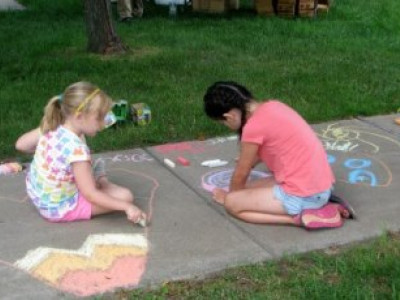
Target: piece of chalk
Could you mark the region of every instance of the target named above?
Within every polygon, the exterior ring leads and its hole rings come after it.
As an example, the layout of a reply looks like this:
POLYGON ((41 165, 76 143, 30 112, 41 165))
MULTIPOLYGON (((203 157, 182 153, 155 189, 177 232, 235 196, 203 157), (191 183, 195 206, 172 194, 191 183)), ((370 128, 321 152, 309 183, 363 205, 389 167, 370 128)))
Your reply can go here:
POLYGON ((172 168, 175 168, 175 163, 169 159, 167 158, 165 158, 164 161, 165 164, 172 168))
POLYGON ((216 159, 212 160, 207 160, 202 162, 201 165, 204 166, 209 166, 209 164, 213 164, 217 162, 218 162, 222 161, 219 159, 216 159))
POLYGON ((140 219, 137 224, 138 224, 142 227, 146 227, 146 219, 142 218, 144 219, 140 219))
POLYGON ((180 157, 177 158, 177 162, 182 165, 184 166, 188 166, 190 165, 190 161, 185 158, 180 156, 180 157))
POLYGON ((214 167, 218 167, 223 166, 228 164, 228 161, 225 161, 220 159, 216 159, 214 160, 208 160, 201 163, 202 166, 210 167, 210 168, 214 167))
POLYGON ((228 161, 220 160, 219 161, 215 161, 208 164, 207 166, 211 168, 215 167, 219 167, 224 166, 228 164, 228 161))

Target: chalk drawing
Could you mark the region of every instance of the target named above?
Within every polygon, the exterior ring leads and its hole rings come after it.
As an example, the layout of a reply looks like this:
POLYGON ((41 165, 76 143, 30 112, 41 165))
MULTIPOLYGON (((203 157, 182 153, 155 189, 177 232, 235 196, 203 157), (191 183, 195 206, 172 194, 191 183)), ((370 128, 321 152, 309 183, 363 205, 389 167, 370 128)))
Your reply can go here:
POLYGON ((205 148, 203 143, 189 142, 181 142, 179 143, 173 143, 156 146, 154 148, 156 151, 162 154, 167 154, 176 152, 178 153, 182 153, 197 154, 205 152, 205 148))
MULTIPOLYGON (((202 188, 210 192, 212 192, 216 188, 221 188, 227 191, 229 190, 230 181, 234 171, 234 169, 227 169, 223 170, 218 170, 209 172, 202 176, 202 188)), ((265 172, 252 170, 249 176, 248 181, 252 181, 268 177, 272 175, 265 172)))
POLYGON ((149 154, 144 152, 145 153, 125 154, 117 154, 111 157, 101 157, 102 160, 108 160, 112 162, 129 162, 138 163, 154 161, 154 160, 149 154))
POLYGON ((357 158, 358 159, 352 158, 347 158, 344 164, 347 168, 354 169, 367 168, 371 166, 372 165, 371 160, 367 159, 363 159, 357 158))
MULTIPOLYGON (((12 264, 16 268, 23 271, 40 280, 60 290, 80 296, 89 296, 111 290, 120 287, 130 287, 138 285, 145 271, 148 258, 148 238, 150 226, 143 229, 144 234, 130 234, 122 233, 89 235, 80 248, 76 250, 44 247, 39 247, 29 251, 26 255, 12 264)), ((159 186, 157 180, 145 174, 121 168, 117 168, 109 170, 124 172, 133 177, 140 176, 150 181, 152 185, 148 199, 147 216, 150 223, 153 215, 153 208, 155 193, 159 186)), ((3 265, 11 265, 6 261, 0 260, 3 265)), ((129 224, 126 226, 134 226, 129 224)))
POLYGON ((390 185, 392 181, 392 172, 386 164, 380 160, 372 157, 353 157, 345 158, 341 165, 338 158, 331 154, 328 154, 328 160, 331 165, 337 165, 344 168, 339 169, 337 173, 345 172, 345 180, 340 174, 336 174, 337 180, 340 181, 352 184, 359 184, 372 187, 386 187, 390 185), (374 172, 378 170, 380 172, 374 172))
POLYGON ((40 247, 27 253, 27 255, 14 263, 15 266, 26 271, 35 277, 43 280, 67 292, 73 293, 80 296, 86 296, 105 291, 116 286, 137 285, 145 269, 148 246, 146 238, 139 234, 102 234, 98 235, 91 235, 87 238, 82 247, 76 250, 69 250, 52 248, 40 247))
POLYGON ((338 151, 347 152, 353 152, 356 150, 360 150, 374 154, 378 153, 380 150, 380 146, 375 142, 371 141, 371 139, 393 143, 400 148, 400 142, 394 139, 384 135, 371 132, 367 131, 362 128, 358 128, 350 126, 340 126, 338 122, 333 124, 329 124, 326 129, 321 130, 322 133, 317 133, 321 140, 326 150, 338 151))
POLYGON ((367 170, 357 169, 352 171, 349 174, 349 182, 353 184, 360 183, 370 183, 370 186, 376 186, 377 184, 377 180, 375 174, 372 172, 367 170))
MULTIPOLYGON (((378 158, 371 156, 380 152, 381 143, 388 143, 394 145, 400 149, 400 142, 390 137, 376 133, 367 131, 363 128, 359 128, 352 126, 340 126, 338 122, 327 126, 326 129, 322 129, 320 134, 317 133, 321 140, 326 150, 331 151, 337 151, 347 153, 352 153, 357 152, 359 157, 347 157, 341 166, 345 168, 337 170, 340 172, 345 171, 347 176, 337 179, 351 184, 359 184, 371 187, 386 187, 390 185, 392 181, 392 173, 388 165, 378 158)), ((331 165, 339 166, 338 161, 339 158, 332 154, 328 154, 328 160, 331 165)))
POLYGON ((339 123, 335 123, 327 126, 327 128, 322 130, 322 134, 319 135, 323 143, 326 150, 340 151, 347 152, 351 152, 360 146, 361 141, 362 142, 372 147, 372 152, 376 153, 379 151, 379 147, 376 145, 363 140, 360 137, 360 132, 356 130, 351 129, 347 127, 335 127, 339 123))

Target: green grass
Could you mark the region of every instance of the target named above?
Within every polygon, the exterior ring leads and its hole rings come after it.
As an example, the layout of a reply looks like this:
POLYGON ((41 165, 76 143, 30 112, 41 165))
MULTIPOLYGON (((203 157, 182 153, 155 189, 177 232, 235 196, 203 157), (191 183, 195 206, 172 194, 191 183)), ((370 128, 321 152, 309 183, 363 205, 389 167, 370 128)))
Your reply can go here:
POLYGON ((296 256, 286 257, 278 261, 271 261, 256 265, 241 267, 225 271, 207 279, 166 283, 161 287, 153 290, 147 289, 142 289, 134 291, 122 291, 114 296, 113 299, 286 299, 300 300, 321 299, 400 299, 400 234, 388 233, 375 240, 366 242, 355 247, 341 248, 337 247, 296 256))
MULTIPOLYGON (((131 103, 146 102, 152 108, 153 122, 146 127, 127 126, 103 132, 89 142, 95 152, 137 147, 225 134, 227 130, 208 120, 202 112, 202 97, 208 85, 217 80, 227 79, 239 81, 250 89, 258 99, 278 98, 293 106, 311 123, 362 115, 366 116, 396 112, 400 105, 400 0, 335 0, 334 6, 326 16, 315 19, 301 19, 293 20, 259 17, 248 9, 232 14, 212 16, 181 12, 177 19, 168 18, 167 7, 155 7, 151 2, 145 2, 145 15, 142 19, 129 25, 116 23, 116 31, 131 50, 127 55, 106 57, 86 53, 86 34, 81 0, 50 1, 46 0, 22 0, 29 9, 23 12, 0 12, 0 159, 17 156, 13 145, 20 134, 38 125, 44 106, 50 97, 60 93, 67 85, 80 80, 90 81, 98 85, 115 99, 128 99, 131 103)), ((328 251, 288 257, 278 261, 233 269, 205 280, 169 283, 156 290, 125 291, 115 295, 116 298, 171 299, 193 298, 200 299, 321 299, 400 299, 400 243, 398 235, 387 234, 376 241, 349 249, 332 249, 328 251)))
MULTIPOLYGON (((15 156, 14 142, 21 133, 38 125, 44 106, 50 97, 61 92, 67 85, 80 80, 90 81, 100 86, 115 99, 126 99, 132 103, 145 101, 151 107, 154 121, 145 129, 131 126, 105 132, 89 142, 94 152, 158 144, 173 141, 196 139, 200 136, 210 137, 227 133, 225 129, 207 120, 202 111, 202 97, 207 87, 216 80, 227 79, 238 81, 249 87, 258 99, 278 98, 293 106, 311 123, 362 115, 371 115, 395 112, 400 105, 400 2, 393 0, 372 1, 338 0, 325 18, 292 20, 260 17, 248 9, 236 13, 214 16, 194 14, 187 10, 181 13, 177 19, 168 18, 167 7, 156 7, 150 2, 145 2, 145 14, 143 19, 129 25, 116 23, 116 31, 131 50, 127 55, 107 57, 86 53, 86 34, 81 0, 56 1, 36 0, 23 0, 28 10, 21 12, 0 12, 0 19, 0 97, 1 101, 0 124, 0 158, 15 156)), ((113 6, 114 19, 117 14, 113 6)))

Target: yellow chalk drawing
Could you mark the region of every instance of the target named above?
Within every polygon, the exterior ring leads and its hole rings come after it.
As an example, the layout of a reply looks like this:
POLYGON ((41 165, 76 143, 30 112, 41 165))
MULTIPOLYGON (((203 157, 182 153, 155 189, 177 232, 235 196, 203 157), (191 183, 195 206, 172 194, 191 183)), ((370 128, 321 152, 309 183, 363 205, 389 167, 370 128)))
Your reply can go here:
POLYGON ((139 234, 103 234, 99 235, 92 235, 88 237, 80 249, 76 250, 70 250, 42 247, 29 251, 25 257, 15 262, 14 265, 19 268, 29 272, 36 276, 44 279, 51 283, 56 284, 58 280, 68 271, 80 269, 105 269, 111 265, 115 258, 127 255, 146 255, 148 246, 146 238, 139 234))
POLYGON ((342 126, 338 123, 334 123, 328 125, 326 129, 321 130, 321 134, 317 133, 323 143, 326 150, 338 151, 347 152, 352 152, 361 147, 362 146, 367 146, 370 153, 377 154, 380 150, 380 146, 372 141, 368 141, 366 137, 375 137, 392 143, 396 145, 400 148, 400 143, 396 140, 384 135, 371 132, 361 129, 350 126, 342 126))
POLYGON ((98 269, 103 270, 108 268, 112 265, 116 258, 130 255, 139 256, 143 256, 147 254, 147 252, 141 249, 135 248, 134 246, 130 247, 106 246, 98 246, 98 247, 89 258, 78 255, 55 253, 50 254, 48 258, 31 271, 34 276, 42 278, 55 285, 68 271, 98 269))

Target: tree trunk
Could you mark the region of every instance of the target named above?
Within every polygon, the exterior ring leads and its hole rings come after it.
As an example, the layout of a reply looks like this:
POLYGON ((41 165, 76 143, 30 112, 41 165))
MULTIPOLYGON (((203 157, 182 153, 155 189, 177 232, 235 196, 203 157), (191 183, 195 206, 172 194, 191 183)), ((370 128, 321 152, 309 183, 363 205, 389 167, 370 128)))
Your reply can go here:
POLYGON ((87 47, 88 51, 101 54, 110 54, 125 53, 128 49, 122 42, 115 32, 113 26, 111 14, 111 4, 110 0, 84 0, 85 6, 85 13, 88 37, 88 43, 87 47))

